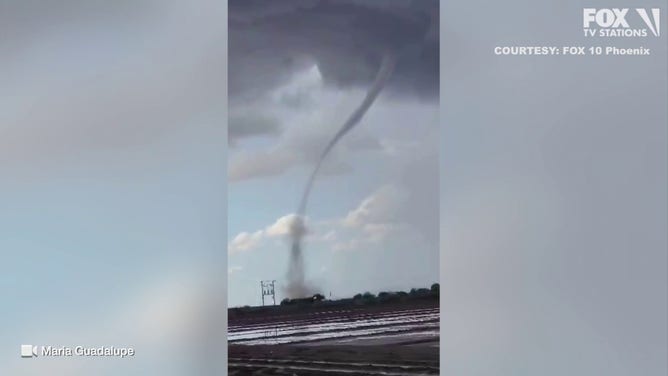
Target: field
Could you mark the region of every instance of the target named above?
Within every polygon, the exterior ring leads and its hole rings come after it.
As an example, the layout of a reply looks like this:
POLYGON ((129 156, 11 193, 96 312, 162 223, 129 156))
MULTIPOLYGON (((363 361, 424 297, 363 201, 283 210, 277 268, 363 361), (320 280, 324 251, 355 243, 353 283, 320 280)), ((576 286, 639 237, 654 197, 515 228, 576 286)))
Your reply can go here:
POLYGON ((231 312, 228 330, 229 358, 229 375, 436 375, 439 371, 439 311, 437 299, 420 300, 369 305, 357 305, 282 307, 260 308, 241 313, 231 312))

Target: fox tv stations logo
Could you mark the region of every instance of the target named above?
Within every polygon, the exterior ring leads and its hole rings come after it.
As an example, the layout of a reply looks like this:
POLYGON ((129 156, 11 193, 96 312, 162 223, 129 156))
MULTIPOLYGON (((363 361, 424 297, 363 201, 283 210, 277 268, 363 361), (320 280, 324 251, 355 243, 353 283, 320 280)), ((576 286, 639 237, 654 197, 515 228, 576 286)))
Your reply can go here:
POLYGON ((634 13, 628 8, 583 8, 583 21, 584 35, 588 37, 646 37, 652 35, 656 37, 660 37, 660 9, 656 8, 648 9, 636 8, 634 13))

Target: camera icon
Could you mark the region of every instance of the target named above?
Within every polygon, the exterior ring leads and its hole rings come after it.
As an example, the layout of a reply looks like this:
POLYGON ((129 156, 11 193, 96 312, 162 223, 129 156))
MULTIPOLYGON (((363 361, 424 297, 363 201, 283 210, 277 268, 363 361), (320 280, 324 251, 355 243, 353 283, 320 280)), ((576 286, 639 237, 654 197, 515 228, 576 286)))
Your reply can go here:
POLYGON ((21 345, 21 356, 22 358, 26 358, 37 357, 38 355, 37 346, 27 345, 21 345))

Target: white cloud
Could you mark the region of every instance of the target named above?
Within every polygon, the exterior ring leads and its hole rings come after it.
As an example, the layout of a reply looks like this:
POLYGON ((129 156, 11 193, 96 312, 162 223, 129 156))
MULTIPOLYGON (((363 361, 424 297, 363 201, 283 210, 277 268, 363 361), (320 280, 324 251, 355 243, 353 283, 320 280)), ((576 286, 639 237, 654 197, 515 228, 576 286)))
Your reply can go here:
POLYGON ((400 210, 405 201, 405 194, 396 185, 384 185, 363 200, 357 207, 350 211, 343 217, 311 224, 310 232, 297 214, 292 213, 281 216, 268 226, 253 232, 242 232, 235 236, 229 245, 229 252, 234 253, 253 250, 261 246, 266 239, 270 238, 285 237, 296 231, 308 232, 306 241, 315 241, 330 244, 330 249, 335 251, 360 249, 375 244, 379 244, 386 240, 389 236, 404 226, 401 222, 400 210))
POLYGON ((294 75, 292 80, 285 85, 274 90, 270 95, 273 100, 287 106, 300 107, 308 103, 313 92, 322 88, 323 84, 322 76, 317 64, 313 64, 305 70, 294 75))
POLYGON ((348 237, 339 240, 332 246, 332 250, 339 251, 361 249, 386 242, 392 236, 398 235, 400 231, 409 229, 411 222, 410 218, 406 215, 407 211, 411 204, 408 200, 409 196, 405 189, 396 184, 389 184, 382 186, 360 202, 358 206, 347 213, 345 217, 338 222, 342 230, 347 230, 348 237))
POLYGON ((354 208, 342 217, 310 223, 309 227, 299 221, 299 217, 293 213, 279 217, 274 223, 253 232, 242 232, 237 235, 230 244, 230 252, 246 251, 260 247, 266 239, 288 236, 293 231, 308 231, 306 241, 322 243, 332 251, 346 251, 361 250, 386 243, 394 236, 399 236, 402 231, 412 228, 419 230, 419 225, 415 223, 409 215, 413 204, 409 199, 410 195, 406 189, 398 184, 387 184, 382 186, 365 198, 354 208))
POLYGON ((265 232, 267 236, 283 236, 288 235, 294 232, 304 232, 305 228, 304 224, 297 214, 289 214, 279 218, 271 225, 266 228, 265 232))
POLYGON ((228 246, 229 253, 237 253, 243 251, 249 251, 257 248, 262 245, 263 241, 269 238, 274 238, 288 235, 294 232, 298 232, 307 233, 306 226, 297 214, 292 213, 280 217, 273 223, 262 229, 252 232, 242 232, 236 235, 228 246))
POLYGON ((348 213, 343 220, 344 225, 350 227, 363 227, 370 224, 383 224, 395 222, 399 219, 399 209, 406 197, 396 185, 385 185, 363 200, 358 207, 348 213))

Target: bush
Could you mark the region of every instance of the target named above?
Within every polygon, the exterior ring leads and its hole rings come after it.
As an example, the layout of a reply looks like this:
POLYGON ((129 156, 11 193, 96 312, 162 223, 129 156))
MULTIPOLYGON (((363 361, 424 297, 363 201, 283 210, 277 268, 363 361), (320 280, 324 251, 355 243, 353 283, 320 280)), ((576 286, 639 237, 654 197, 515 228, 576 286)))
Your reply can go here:
POLYGON ((430 289, 433 294, 438 295, 439 295, 440 290, 440 286, 439 283, 435 283, 433 284, 432 284, 430 289))
POLYGON ((417 296, 423 297, 431 295, 431 291, 429 289, 425 288, 421 288, 417 290, 417 296))
POLYGON ((420 298, 430 296, 432 295, 430 289, 422 288, 418 288, 420 289, 413 288, 412 290, 411 288, 409 295, 412 297, 416 298, 420 298))
POLYGON ((376 303, 377 299, 375 295, 369 292, 365 292, 363 295, 363 300, 362 300, 365 305, 368 304, 372 304, 376 303))
POLYGON ((379 301, 384 302, 398 301, 400 298, 399 294, 396 292, 382 292, 378 294, 378 297, 379 301))
POLYGON ((403 291, 400 291, 396 293, 397 295, 397 299, 400 301, 404 302, 408 300, 409 295, 407 292, 403 291))

